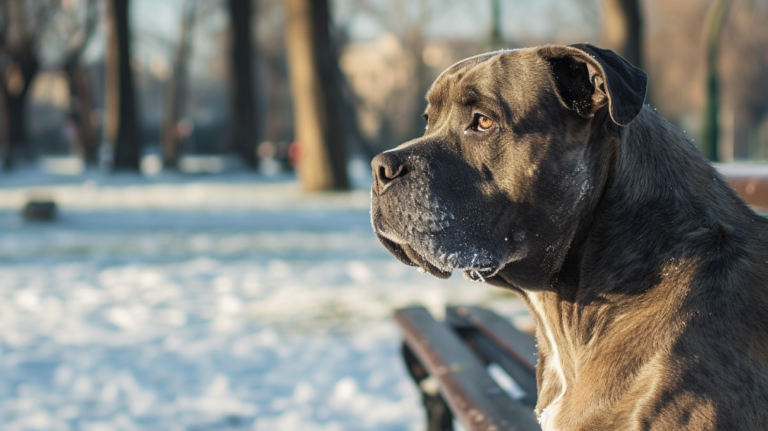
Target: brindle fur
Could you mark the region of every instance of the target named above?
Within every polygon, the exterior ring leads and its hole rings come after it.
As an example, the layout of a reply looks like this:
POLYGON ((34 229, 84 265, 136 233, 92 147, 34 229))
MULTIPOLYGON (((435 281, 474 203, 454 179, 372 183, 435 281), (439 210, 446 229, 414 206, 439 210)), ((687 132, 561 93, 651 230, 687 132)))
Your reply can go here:
POLYGON ((768 430, 768 254, 766 221, 747 206, 686 137, 644 103, 645 75, 612 52, 585 44, 502 51, 471 58, 452 66, 437 79, 428 95, 428 128, 424 135, 378 156, 373 162, 372 224, 383 244, 402 261, 444 278, 457 268, 470 278, 513 289, 527 302, 537 324, 539 401, 536 411, 544 430, 768 430), (476 110, 496 121, 488 133, 468 129, 476 110))

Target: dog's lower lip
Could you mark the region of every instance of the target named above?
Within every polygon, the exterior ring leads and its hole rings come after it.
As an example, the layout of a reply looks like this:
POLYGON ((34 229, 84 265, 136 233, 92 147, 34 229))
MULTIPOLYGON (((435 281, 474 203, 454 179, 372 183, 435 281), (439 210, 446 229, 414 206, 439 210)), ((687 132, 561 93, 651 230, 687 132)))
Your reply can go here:
POLYGON ((452 272, 450 269, 444 270, 434 265, 428 260, 407 244, 401 246, 410 260, 417 264, 420 268, 436 277, 445 279, 449 278, 452 272))
POLYGON ((377 221, 379 222, 373 223, 374 233, 398 245, 402 245, 407 243, 402 238, 391 230, 387 224, 383 221, 377 221))
POLYGON ((381 188, 377 190, 377 196, 381 196, 389 189, 392 184, 392 182, 389 182, 381 187, 381 188))
POLYGON ((419 267, 420 269, 433 275, 439 278, 448 278, 451 274, 450 270, 446 271, 434 265, 410 246, 407 241, 403 240, 399 235, 389 232, 382 228, 386 225, 382 220, 374 224, 374 231, 382 243, 397 259, 406 264, 419 267))
POLYGON ((490 268, 474 269, 471 268, 467 269, 462 269, 464 277, 472 281, 477 281, 484 282, 488 279, 493 277, 498 274, 501 268, 490 268))
POLYGON ((382 196, 385 192, 391 188, 391 186, 397 181, 390 181, 382 185, 376 184, 376 186, 371 188, 374 194, 375 194, 377 198, 382 196))

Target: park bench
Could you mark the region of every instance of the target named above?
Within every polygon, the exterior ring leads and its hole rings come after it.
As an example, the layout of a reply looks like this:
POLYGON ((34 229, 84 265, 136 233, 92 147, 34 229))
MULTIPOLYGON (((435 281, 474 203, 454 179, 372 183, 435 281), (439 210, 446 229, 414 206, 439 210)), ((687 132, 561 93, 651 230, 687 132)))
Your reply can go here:
POLYGON ((533 337, 520 331, 504 319, 489 310, 478 307, 447 307, 445 320, 439 322, 423 307, 415 307, 396 310, 395 319, 403 332, 404 342, 401 350, 407 369, 420 390, 427 417, 427 431, 453 431, 453 419, 457 420, 469 431, 528 431, 541 430, 533 414, 537 396, 535 372, 536 356, 536 344, 533 337))

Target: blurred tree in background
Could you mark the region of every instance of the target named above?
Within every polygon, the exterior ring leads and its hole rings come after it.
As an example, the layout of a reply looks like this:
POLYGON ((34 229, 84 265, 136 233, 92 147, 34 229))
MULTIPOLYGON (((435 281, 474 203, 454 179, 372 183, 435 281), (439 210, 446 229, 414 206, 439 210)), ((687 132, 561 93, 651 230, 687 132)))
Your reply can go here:
POLYGON ((26 120, 25 109, 32 82, 40 67, 38 47, 42 35, 59 5, 56 0, 2 0, 0 4, 0 69, 0 106, 2 113, 4 128, 0 141, 4 169, 10 169, 18 158, 31 159, 33 155, 26 144, 26 120))
MULTIPOLYGON (((220 7, 222 2, 218 0, 182 0, 180 17, 179 32, 172 55, 170 75, 167 80, 164 98, 164 108, 161 128, 160 143, 163 159, 163 168, 170 170, 176 170, 178 161, 180 141, 185 137, 188 131, 184 129, 185 124, 183 120, 184 108, 188 101, 190 84, 189 79, 189 65, 192 54, 192 45, 196 21, 212 13, 216 8, 220 7)), ((237 96, 238 92, 233 89, 230 98, 251 99, 246 96, 237 96)), ((245 76, 250 76, 250 71, 246 70, 245 76)), ((248 153, 252 153, 253 142, 248 153)), ((233 83, 233 87, 238 85, 233 83)))
MULTIPOLYGON (((734 0, 722 24, 720 47, 716 66, 719 76, 718 143, 720 160, 730 162, 734 160, 768 160, 768 132, 768 2, 761 0, 734 0)), ((655 107, 703 147, 704 135, 704 114, 707 98, 707 52, 703 36, 707 12, 712 2, 701 0, 684 0, 669 2, 646 0, 646 64, 646 68, 654 91, 655 107)))
POLYGON ((133 72, 131 65, 131 41, 129 27, 129 0, 107 0, 107 19, 108 23, 106 55, 106 67, 107 81, 105 109, 105 141, 113 151, 112 168, 116 170, 127 170, 138 171, 142 148, 138 124, 136 100, 134 87, 133 72))
POLYGON ((407 138, 413 138, 422 134, 424 129, 423 113, 426 108, 426 102, 425 95, 435 77, 430 71, 429 67, 423 59, 427 40, 425 32, 429 23, 443 10, 451 5, 449 1, 422 0, 396 0, 388 4, 367 0, 361 4, 369 11, 369 16, 376 17, 380 25, 399 38, 406 61, 410 64, 408 80, 412 86, 412 90, 409 96, 414 101, 409 101, 414 107, 403 112, 411 120, 403 123, 403 130, 407 138))
POLYGON ((719 134, 720 154, 724 161, 731 161, 734 157, 740 159, 768 160, 768 2, 761 0, 733 0, 723 24, 718 62, 720 103, 718 117, 721 128, 719 134))
POLYGON ((491 16, 492 23, 491 30, 489 37, 489 51, 492 51, 506 48, 503 38, 501 29, 502 29, 501 0, 491 0, 492 3, 491 16))
POLYGON ((349 187, 346 170, 346 153, 339 109, 342 104, 336 70, 336 56, 331 46, 329 31, 329 13, 327 0, 283 0, 287 14, 286 33, 293 98, 295 135, 299 144, 298 174, 305 191, 330 190, 343 190, 349 187))
POLYGON ((264 137, 266 141, 285 145, 293 139, 293 130, 292 105, 287 58, 285 32, 285 14, 281 0, 262 0, 257 2, 258 6, 257 17, 257 30, 260 61, 263 65, 264 74, 260 94, 265 101, 263 114, 264 122, 264 137))
POLYGON ((251 0, 228 0, 228 7, 231 25, 230 48, 230 88, 231 108, 230 113, 232 145, 238 152, 248 167, 255 168, 257 163, 256 151, 257 133, 257 115, 254 88, 254 74, 252 65, 257 52, 252 48, 252 13, 251 0))
POLYGON ((467 4, 456 1, 420 0, 413 1, 403 0, 380 1, 376 0, 356 1, 351 24, 362 19, 373 21, 383 32, 375 42, 353 44, 346 47, 341 59, 341 66, 358 95, 355 101, 362 127, 379 151, 383 150, 423 134, 424 126, 422 115, 426 105, 425 95, 432 82, 443 69, 461 58, 476 54, 483 50, 491 49, 488 43, 497 43, 493 50, 503 47, 503 41, 488 41, 487 35, 492 32, 492 26, 482 33, 482 38, 478 43, 469 43, 458 40, 448 40, 441 43, 429 40, 427 32, 431 24, 467 4))
POLYGON ((587 41, 613 49, 650 74, 649 102, 705 149, 712 136, 717 137, 721 160, 768 160, 768 2, 761 0, 733 0, 721 23, 719 56, 709 56, 703 32, 710 0, 543 0, 539 2, 517 2, 510 0, 329 0, 321 3, 290 0, 0 0, 0 156, 5 167, 58 158, 92 166, 102 154, 105 166, 156 173, 164 169, 187 173, 221 172, 245 167, 272 173, 289 170, 295 162, 307 189, 346 188, 346 166, 365 166, 366 159, 423 133, 424 94, 437 76, 454 62, 488 50, 587 41), (718 97, 707 96, 713 72, 717 77, 718 97), (709 101, 718 100, 716 114, 709 101))
POLYGON ((180 27, 180 33, 172 61, 172 68, 166 89, 164 114, 161 136, 161 143, 164 169, 173 169, 177 168, 178 154, 178 146, 180 138, 179 128, 180 112, 185 100, 187 83, 187 71, 190 54, 194 23, 198 13, 198 0, 183 0, 180 27))
POLYGON ((71 138, 72 152, 80 157, 89 165, 95 165, 98 161, 98 149, 99 139, 97 130, 93 120, 92 111, 91 92, 87 82, 87 77, 82 62, 83 53, 96 30, 101 14, 98 0, 84 0, 84 7, 77 7, 77 1, 62 2, 62 10, 55 24, 60 30, 57 34, 66 45, 62 50, 63 58, 61 67, 66 74, 69 88, 70 104, 68 115, 69 120, 76 130, 75 136, 71 138))
POLYGON ((714 0, 708 11, 703 30, 703 42, 706 53, 706 101, 703 122, 703 136, 702 149, 705 155, 712 161, 720 161, 719 140, 719 110, 720 102, 718 61, 721 41, 721 30, 732 0, 714 0))
POLYGON ((602 0, 602 34, 601 43, 606 48, 612 49, 637 67, 644 68, 643 55, 643 20, 640 0, 602 0))

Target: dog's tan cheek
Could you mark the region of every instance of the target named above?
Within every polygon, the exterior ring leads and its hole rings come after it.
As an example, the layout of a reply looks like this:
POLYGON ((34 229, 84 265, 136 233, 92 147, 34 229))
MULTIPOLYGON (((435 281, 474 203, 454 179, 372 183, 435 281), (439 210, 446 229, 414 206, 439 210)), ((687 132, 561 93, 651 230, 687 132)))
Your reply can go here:
POLYGON ((529 200, 536 189, 535 186, 539 176, 540 168, 538 165, 521 163, 514 167, 513 174, 505 188, 509 197, 516 202, 521 202, 529 200))

